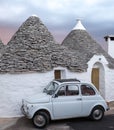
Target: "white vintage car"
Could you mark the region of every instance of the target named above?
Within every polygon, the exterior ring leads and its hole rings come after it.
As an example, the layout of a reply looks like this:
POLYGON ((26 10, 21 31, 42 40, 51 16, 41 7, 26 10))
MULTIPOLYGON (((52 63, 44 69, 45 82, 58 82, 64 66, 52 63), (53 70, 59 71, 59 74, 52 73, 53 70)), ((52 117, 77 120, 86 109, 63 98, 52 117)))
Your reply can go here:
POLYGON ((101 96, 94 85, 93 85, 89 83, 82 82, 76 79, 63 79, 59 80, 54 80, 51 82, 49 84, 46 88, 44 88, 43 92, 33 96, 27 99, 23 99, 22 102, 22 106, 21 108, 22 112, 27 118, 32 119, 33 123, 36 127, 41 128, 45 127, 49 122, 51 120, 65 119, 69 118, 84 117, 89 117, 93 120, 95 120, 97 121, 102 119, 104 115, 104 112, 109 109, 108 105, 107 104, 103 98, 101 96))

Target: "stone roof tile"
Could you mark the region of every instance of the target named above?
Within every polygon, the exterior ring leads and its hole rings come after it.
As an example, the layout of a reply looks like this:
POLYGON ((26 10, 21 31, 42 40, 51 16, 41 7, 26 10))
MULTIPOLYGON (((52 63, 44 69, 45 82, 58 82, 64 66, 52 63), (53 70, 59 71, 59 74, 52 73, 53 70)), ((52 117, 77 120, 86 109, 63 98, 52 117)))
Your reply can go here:
POLYGON ((1 40, 0 41, 0 58, 4 52, 4 50, 5 46, 1 40))
POLYGON ((35 16, 31 16, 25 21, 11 39, 6 47, 5 52, 0 59, 0 72, 3 73, 9 73, 36 72, 44 72, 52 70, 53 68, 59 66, 66 67, 70 70, 72 71, 76 71, 80 72, 83 71, 84 67, 82 69, 81 65, 82 67, 81 59, 79 64, 79 60, 80 54, 79 56, 77 52, 72 52, 66 47, 62 45, 56 44, 56 43, 53 37, 46 27, 39 18, 35 16))
POLYGON ((77 52, 78 50, 81 56, 82 51, 84 54, 84 56, 80 57, 80 61, 81 60, 84 62, 82 63, 84 67, 86 65, 84 64, 88 64, 87 63, 93 56, 93 55, 97 54, 95 55, 104 55, 104 56, 107 60, 109 63, 109 65, 107 65, 111 68, 114 68, 114 59, 106 52, 105 51, 100 45, 100 44, 97 43, 89 34, 86 30, 72 30, 63 41, 62 44, 62 45, 66 46, 70 49, 77 52))

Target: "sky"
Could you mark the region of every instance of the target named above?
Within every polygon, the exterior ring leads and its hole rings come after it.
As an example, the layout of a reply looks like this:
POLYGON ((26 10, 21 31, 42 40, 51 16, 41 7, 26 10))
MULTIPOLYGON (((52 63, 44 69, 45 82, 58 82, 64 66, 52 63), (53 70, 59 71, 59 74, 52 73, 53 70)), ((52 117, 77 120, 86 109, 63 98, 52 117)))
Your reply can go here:
POLYGON ((41 20, 47 27, 54 37, 57 42, 61 43, 63 40, 73 28, 74 27, 76 23, 76 19, 81 19, 82 23, 90 35, 98 42, 102 45, 105 43, 104 38, 104 36, 112 34, 114 34, 114 0, 0 0, 0 39, 4 42, 2 43, 6 44, 26 19, 32 15, 37 15, 41 20))

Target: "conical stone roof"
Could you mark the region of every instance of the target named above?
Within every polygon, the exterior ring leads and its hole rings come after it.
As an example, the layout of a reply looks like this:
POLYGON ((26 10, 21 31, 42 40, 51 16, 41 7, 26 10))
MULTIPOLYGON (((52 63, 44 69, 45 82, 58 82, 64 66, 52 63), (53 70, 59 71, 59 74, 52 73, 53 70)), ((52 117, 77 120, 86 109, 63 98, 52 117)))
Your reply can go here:
POLYGON ((81 66, 81 60, 79 64, 78 62, 79 56, 77 52, 77 54, 73 54, 76 52, 71 52, 67 47, 56 44, 56 43, 53 37, 46 27, 37 16, 31 16, 25 21, 11 39, 7 46, 5 50, 5 52, 0 59, 0 73, 10 73, 35 72, 44 72, 52 70, 53 68, 58 66, 67 67, 69 70, 74 71, 78 71, 80 72, 88 66, 82 67, 81 66))
POLYGON ((0 47, 1 49, 4 45, 1 40, 0 38, 0 47))
POLYGON ((80 60, 83 60, 83 67, 95 54, 98 55, 104 55, 104 56, 107 60, 109 62, 109 66, 110 68, 114 68, 114 59, 110 56, 109 56, 107 52, 105 52, 103 48, 92 38, 86 30, 84 27, 84 29, 78 28, 74 28, 67 36, 64 40, 63 39, 62 45, 66 46, 70 49, 74 51, 78 51, 80 54, 81 56, 82 51, 84 55, 81 57, 80 55, 80 60))
POLYGON ((4 52, 5 45, 3 44, 1 40, 0 41, 0 58, 4 52))

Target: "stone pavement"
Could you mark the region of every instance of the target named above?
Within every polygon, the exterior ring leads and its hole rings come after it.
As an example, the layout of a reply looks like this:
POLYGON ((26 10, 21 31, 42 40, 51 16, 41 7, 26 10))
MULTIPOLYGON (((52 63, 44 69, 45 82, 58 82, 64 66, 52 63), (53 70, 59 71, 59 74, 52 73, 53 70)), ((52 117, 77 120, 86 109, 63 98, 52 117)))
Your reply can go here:
POLYGON ((110 110, 105 113, 106 115, 109 114, 114 114, 114 101, 113 101, 109 103, 110 110))
POLYGON ((0 130, 4 130, 9 127, 15 124, 19 118, 0 118, 0 130))
MULTIPOLYGON (((24 117, 18 118, 20 117, 15 117, 17 118, 0 118, 0 130, 38 130, 38 129, 34 127, 31 121, 32 120, 27 119, 24 117)), ((66 125, 64 121, 55 121, 53 124, 53 122, 48 126, 44 129, 41 130, 71 130, 70 126, 67 125, 67 123, 66 125)), ((110 102, 109 107, 110 105, 110 110, 105 113, 105 115, 107 115, 114 114, 114 102, 110 102)))

